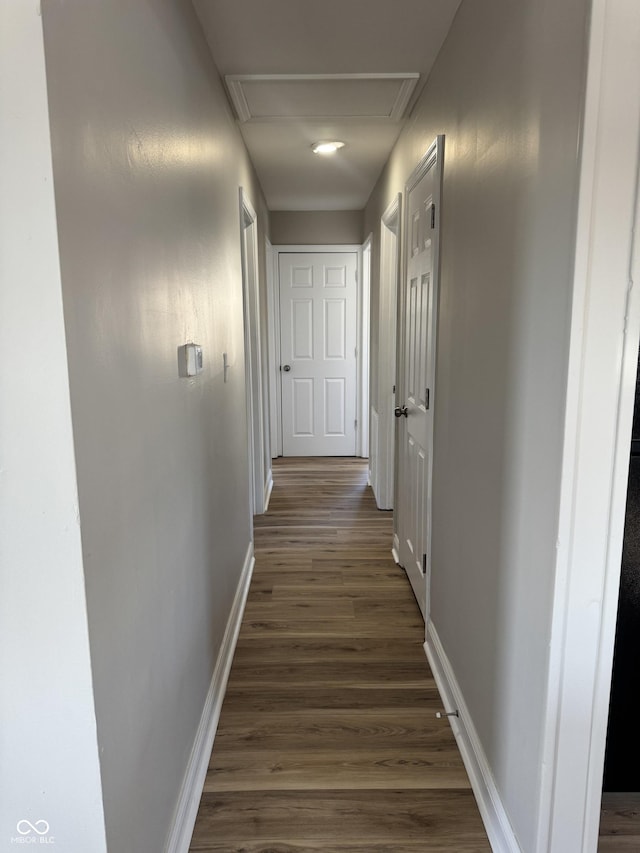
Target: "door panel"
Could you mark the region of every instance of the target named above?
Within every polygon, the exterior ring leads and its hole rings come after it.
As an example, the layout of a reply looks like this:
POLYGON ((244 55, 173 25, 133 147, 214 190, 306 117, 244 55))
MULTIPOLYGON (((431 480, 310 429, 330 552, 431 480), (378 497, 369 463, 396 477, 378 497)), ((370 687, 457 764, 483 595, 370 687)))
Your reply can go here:
POLYGON ((314 393, 313 380, 306 378, 294 378, 292 381, 292 387, 293 435, 298 436, 309 436, 313 435, 314 412, 314 393))
POLYGON ((414 178, 407 184, 406 197, 408 230, 406 236, 407 267, 401 303, 401 361, 398 379, 398 405, 406 407, 406 416, 398 418, 398 497, 395 524, 395 549, 399 561, 405 569, 425 619, 428 613, 428 588, 431 566, 431 489, 433 454, 433 418, 437 317, 437 275, 439 228, 438 220, 441 150, 435 143, 414 178))
POLYGON ((345 299, 326 299, 324 305, 325 309, 324 326, 324 339, 325 349, 324 354, 325 360, 344 360, 346 356, 346 311, 347 305, 345 299))
POLYGON ((342 378, 325 378, 325 435, 330 436, 342 436, 346 433, 345 413, 346 404, 345 395, 345 380, 342 378))
POLYGON ((313 360, 313 301, 309 299, 291 299, 291 311, 292 355, 295 360, 313 360))
POLYGON ((280 269, 281 362, 290 368, 281 370, 282 393, 283 452, 285 456, 302 455, 355 455, 357 302, 357 256, 354 252, 280 254, 280 269))

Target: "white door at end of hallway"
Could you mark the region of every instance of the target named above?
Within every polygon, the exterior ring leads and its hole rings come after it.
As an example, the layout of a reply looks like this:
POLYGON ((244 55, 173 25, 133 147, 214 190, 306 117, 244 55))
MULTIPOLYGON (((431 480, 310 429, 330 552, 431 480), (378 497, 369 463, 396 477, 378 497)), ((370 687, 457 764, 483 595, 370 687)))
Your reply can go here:
POLYGON ((400 335, 402 344, 396 415, 398 419, 399 466, 398 475, 398 503, 395 525, 394 545, 400 564, 404 567, 425 620, 429 609, 429 587, 431 572, 431 512, 434 421, 433 417, 437 315, 439 215, 438 211, 441 161, 441 139, 439 139, 407 185, 405 246, 407 262, 403 291, 400 335))
POLYGON ((305 252, 301 253, 281 253, 279 259, 282 405, 283 456, 354 456, 356 451, 357 335, 357 252, 305 252))

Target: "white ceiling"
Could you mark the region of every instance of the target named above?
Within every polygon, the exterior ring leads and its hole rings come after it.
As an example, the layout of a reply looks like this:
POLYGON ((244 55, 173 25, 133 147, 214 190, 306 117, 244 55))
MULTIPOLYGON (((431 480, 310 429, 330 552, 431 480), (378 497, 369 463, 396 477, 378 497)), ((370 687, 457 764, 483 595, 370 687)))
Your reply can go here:
POLYGON ((289 0, 193 0, 219 71, 227 83, 243 135, 271 210, 343 210, 363 208, 402 127, 402 121, 426 80, 461 0, 289 0), (322 139, 340 139, 347 145, 332 158, 312 154, 311 144, 322 139), (412 75, 420 74, 411 97, 412 75), (267 80, 245 79, 257 75, 271 75, 267 80), (334 75, 358 75, 339 81, 334 75), (407 82, 391 75, 409 75, 407 82))

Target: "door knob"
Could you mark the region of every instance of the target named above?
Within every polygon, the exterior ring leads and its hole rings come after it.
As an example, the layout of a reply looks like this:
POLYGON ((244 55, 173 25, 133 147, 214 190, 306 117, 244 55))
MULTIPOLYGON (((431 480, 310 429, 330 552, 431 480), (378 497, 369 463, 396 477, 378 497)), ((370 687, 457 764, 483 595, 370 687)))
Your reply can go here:
POLYGON ((284 366, 283 364, 282 370, 285 372, 289 372, 291 371, 291 367, 289 364, 285 364, 284 366))
POLYGON ((399 418, 403 416, 406 417, 404 418, 408 417, 408 410, 406 406, 401 406, 403 407, 396 407, 394 411, 395 418, 399 418))

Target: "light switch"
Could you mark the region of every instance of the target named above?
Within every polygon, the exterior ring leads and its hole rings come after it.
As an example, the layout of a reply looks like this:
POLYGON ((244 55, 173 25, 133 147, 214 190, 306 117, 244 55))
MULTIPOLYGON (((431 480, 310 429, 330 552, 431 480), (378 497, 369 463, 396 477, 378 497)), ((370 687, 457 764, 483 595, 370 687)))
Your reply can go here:
POLYGON ((201 372, 203 368, 203 355, 201 346, 193 343, 189 343, 179 347, 179 375, 182 377, 189 377, 194 376, 201 372))

